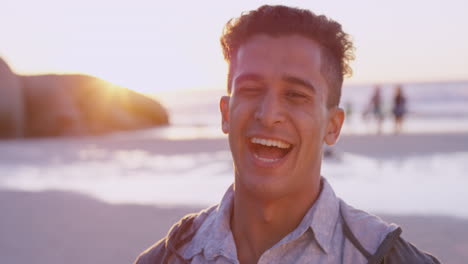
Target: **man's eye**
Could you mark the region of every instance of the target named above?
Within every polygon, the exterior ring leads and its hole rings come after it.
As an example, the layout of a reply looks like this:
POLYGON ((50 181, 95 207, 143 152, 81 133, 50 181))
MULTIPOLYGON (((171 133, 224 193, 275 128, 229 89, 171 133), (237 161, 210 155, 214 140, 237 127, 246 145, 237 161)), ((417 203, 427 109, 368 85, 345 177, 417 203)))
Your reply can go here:
POLYGON ((287 96, 291 98, 307 98, 307 96, 301 93, 293 91, 291 91, 287 93, 287 96))
POLYGON ((257 94, 261 92, 261 88, 260 87, 252 86, 247 86, 245 87, 241 87, 240 92, 241 90, 241 93, 252 95, 257 94))

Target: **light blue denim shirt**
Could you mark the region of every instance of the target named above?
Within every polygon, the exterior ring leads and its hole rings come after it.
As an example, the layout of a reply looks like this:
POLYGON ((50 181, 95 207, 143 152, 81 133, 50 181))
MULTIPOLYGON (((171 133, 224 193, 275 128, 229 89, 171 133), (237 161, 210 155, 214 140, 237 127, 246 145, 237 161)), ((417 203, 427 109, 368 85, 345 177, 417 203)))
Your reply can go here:
MULTIPOLYGON (((345 238, 342 228, 342 218, 340 214, 340 210, 355 235, 367 251, 374 253, 386 235, 398 227, 394 225, 388 225, 377 217, 351 207, 339 199, 328 182, 323 178, 323 188, 317 200, 306 214, 297 228, 287 235, 272 247, 262 254, 258 263, 367 263, 366 258, 345 238)), ((238 263, 235 241, 230 228, 230 217, 234 193, 232 185, 225 194, 220 204, 213 210, 203 222, 191 242, 186 244, 179 251, 184 258, 192 263, 238 263)))

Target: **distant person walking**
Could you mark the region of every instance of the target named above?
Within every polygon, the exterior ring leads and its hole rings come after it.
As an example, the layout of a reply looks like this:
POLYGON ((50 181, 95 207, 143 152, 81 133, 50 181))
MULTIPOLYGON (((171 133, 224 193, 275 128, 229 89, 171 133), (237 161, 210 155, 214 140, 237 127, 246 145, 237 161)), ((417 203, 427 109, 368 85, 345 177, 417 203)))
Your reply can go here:
POLYGON ((382 126, 383 120, 384 119, 382 107, 381 90, 379 85, 375 85, 373 94, 370 101, 365 113, 365 115, 369 114, 370 113, 372 114, 377 123, 377 134, 381 134, 382 130, 382 126))
POLYGON ((400 133, 402 129, 402 125, 404 117, 407 111, 406 104, 406 98, 402 90, 402 86, 401 85, 397 85, 395 89, 395 95, 393 101, 393 108, 392 110, 393 114, 395 123, 395 133, 400 133))

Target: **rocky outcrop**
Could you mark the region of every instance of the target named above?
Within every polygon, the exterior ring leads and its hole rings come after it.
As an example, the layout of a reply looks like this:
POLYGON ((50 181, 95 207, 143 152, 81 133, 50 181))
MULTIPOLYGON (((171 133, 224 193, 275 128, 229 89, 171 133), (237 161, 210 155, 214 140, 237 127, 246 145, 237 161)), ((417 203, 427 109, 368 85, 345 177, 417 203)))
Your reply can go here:
POLYGON ((23 89, 20 81, 17 75, 13 73, 7 64, 0 58, 0 138, 22 137, 24 134, 25 117, 24 112, 24 104, 23 89))
POLYGON ((9 118, 0 119, 0 137, 35 137, 85 135, 96 135, 116 131, 140 129, 160 125, 168 124, 169 120, 167 112, 162 105, 150 98, 138 93, 91 76, 83 75, 48 75, 26 76, 16 75, 10 71, 5 75, 2 70, 0 77, 0 115, 9 116, 9 118), (5 80, 10 80, 8 85, 4 84, 4 77, 8 76, 5 80), (3 105, 4 101, 10 104, 3 105))

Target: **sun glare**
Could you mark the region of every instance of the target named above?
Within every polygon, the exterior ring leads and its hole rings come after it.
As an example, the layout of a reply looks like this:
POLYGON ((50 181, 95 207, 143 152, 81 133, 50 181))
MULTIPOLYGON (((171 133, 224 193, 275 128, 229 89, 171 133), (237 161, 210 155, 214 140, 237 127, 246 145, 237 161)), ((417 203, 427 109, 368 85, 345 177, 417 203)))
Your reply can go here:
MULTIPOLYGON (((217 87, 225 85, 226 67, 222 57, 219 40, 223 24, 230 18, 238 15, 241 11, 254 8, 266 1, 253 2, 219 3, 215 1, 187 2, 182 9, 175 3, 156 4, 152 2, 141 2, 137 5, 111 1, 89 2, 93 9, 84 4, 71 8, 57 0, 47 0, 25 10, 19 1, 7 1, 0 19, 0 25, 13 25, 9 27, 2 27, 2 49, 0 54, 18 74, 53 72, 79 72, 92 75, 127 88, 146 93, 153 93, 170 90, 217 87)), ((352 12, 342 11, 351 8, 359 11, 361 3, 354 4, 340 8, 335 2, 317 3, 313 6, 292 0, 289 4, 312 9, 318 13, 326 13, 343 24, 346 31, 352 35, 356 45, 357 61, 353 64, 355 74, 347 82, 418 81, 451 80, 465 79, 468 61, 468 38, 466 34, 459 34, 457 25, 467 25, 466 17, 460 10, 466 9, 466 4, 455 3, 441 6, 428 2, 425 13, 418 12, 418 20, 413 19, 418 5, 404 3, 405 7, 393 2, 382 5, 365 5, 370 11, 357 16, 352 12), (446 17, 434 24, 433 17, 440 14, 442 8, 446 17), (398 22, 388 15, 387 8, 399 16, 398 22), (447 39, 451 40, 447 47, 447 39)))

